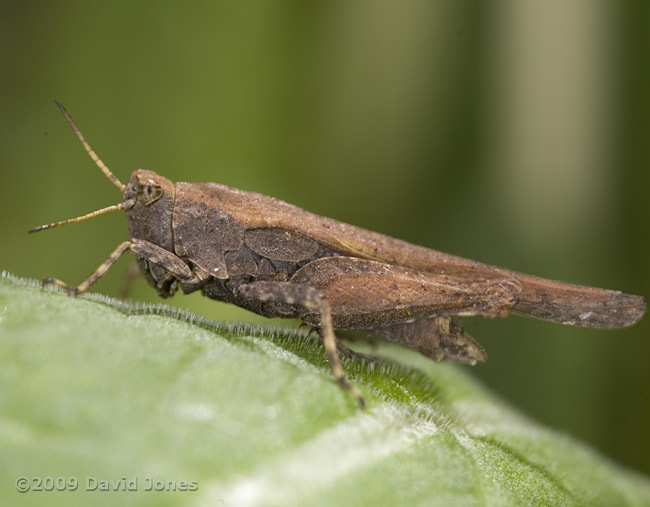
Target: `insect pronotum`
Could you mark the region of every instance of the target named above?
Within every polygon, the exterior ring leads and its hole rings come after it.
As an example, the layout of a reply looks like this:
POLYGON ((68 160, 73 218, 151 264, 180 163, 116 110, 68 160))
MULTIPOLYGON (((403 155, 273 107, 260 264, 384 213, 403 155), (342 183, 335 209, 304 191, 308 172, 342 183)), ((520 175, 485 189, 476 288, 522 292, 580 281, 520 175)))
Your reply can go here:
POLYGON ((185 294, 199 290, 207 297, 232 303, 266 317, 298 318, 319 331, 336 381, 365 405, 359 389, 347 382, 338 353, 354 354, 337 341, 335 330, 357 330, 405 345, 435 360, 445 359, 470 364, 487 360, 483 348, 464 332, 458 317, 505 317, 513 313, 570 325, 598 328, 620 328, 636 323, 647 308, 643 297, 610 290, 568 284, 519 273, 418 246, 314 214, 274 198, 213 183, 175 183, 149 170, 135 170, 125 186, 95 154, 63 106, 56 102, 92 160, 123 194, 122 202, 76 218, 34 228, 32 232, 80 221, 110 211, 124 209, 129 222, 129 235, 89 277, 75 287, 54 278, 46 278, 42 283, 57 285, 73 296, 87 291, 126 251, 135 254, 140 271, 162 298, 172 296, 179 286, 185 294))

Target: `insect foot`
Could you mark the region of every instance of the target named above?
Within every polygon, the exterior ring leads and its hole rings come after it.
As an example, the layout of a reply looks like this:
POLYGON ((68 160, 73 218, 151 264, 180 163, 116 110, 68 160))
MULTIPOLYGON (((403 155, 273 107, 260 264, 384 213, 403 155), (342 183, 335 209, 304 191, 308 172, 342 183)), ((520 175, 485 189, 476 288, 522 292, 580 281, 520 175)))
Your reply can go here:
POLYGON ((64 290, 69 296, 76 296, 79 294, 79 290, 77 287, 69 286, 64 282, 58 279, 50 277, 48 277, 42 280, 41 285, 44 287, 48 285, 54 285, 58 286, 64 290))

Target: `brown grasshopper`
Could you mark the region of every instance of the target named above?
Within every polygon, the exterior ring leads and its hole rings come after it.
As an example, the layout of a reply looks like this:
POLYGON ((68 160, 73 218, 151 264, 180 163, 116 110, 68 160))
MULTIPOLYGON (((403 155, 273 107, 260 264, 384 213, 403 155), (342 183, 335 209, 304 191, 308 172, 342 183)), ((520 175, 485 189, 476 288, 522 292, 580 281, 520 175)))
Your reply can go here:
POLYGON ((568 284, 519 273, 425 248, 311 213, 274 198, 213 183, 175 183, 149 170, 134 170, 127 185, 122 184, 93 151, 63 106, 56 102, 87 152, 108 178, 123 192, 122 203, 73 219, 37 227, 32 232, 83 220, 111 210, 125 209, 129 224, 129 240, 122 242, 90 276, 75 288, 55 278, 45 278, 43 284, 56 284, 72 295, 84 293, 127 251, 135 255, 140 270, 162 298, 172 296, 179 286, 185 294, 199 290, 209 298, 234 304, 266 317, 298 318, 319 331, 336 381, 364 406, 362 394, 347 381, 337 353, 354 354, 337 341, 334 330, 357 330, 405 345, 433 359, 473 364, 487 360, 483 348, 464 332, 457 318, 466 316, 505 317, 513 313, 571 325, 596 328, 621 328, 639 321, 646 308, 645 298, 615 291, 568 284))

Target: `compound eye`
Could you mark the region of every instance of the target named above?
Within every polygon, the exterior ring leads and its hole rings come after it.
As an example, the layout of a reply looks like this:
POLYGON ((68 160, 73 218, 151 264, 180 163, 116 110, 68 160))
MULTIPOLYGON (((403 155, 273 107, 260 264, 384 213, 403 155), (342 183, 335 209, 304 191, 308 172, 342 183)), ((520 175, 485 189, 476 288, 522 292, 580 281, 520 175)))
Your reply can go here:
POLYGON ((150 205, 161 197, 163 192, 161 187, 154 181, 149 179, 145 181, 139 186, 138 191, 138 196, 141 202, 146 206, 150 205))

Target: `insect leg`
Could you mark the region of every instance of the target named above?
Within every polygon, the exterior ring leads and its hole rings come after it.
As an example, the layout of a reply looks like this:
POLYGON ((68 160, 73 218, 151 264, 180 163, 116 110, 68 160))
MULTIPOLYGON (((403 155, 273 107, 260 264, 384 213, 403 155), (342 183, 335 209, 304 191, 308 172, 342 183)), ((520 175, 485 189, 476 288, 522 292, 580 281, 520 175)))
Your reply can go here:
POLYGON ((438 361, 445 359, 466 364, 474 364, 487 361, 487 357, 483 348, 464 331, 458 317, 443 317, 425 318, 409 322, 395 323, 390 325, 372 329, 367 329, 366 332, 387 340, 398 343, 417 351, 428 357, 438 361))
POLYGON ((159 246, 147 241, 133 238, 131 241, 129 249, 138 257, 142 257, 150 263, 158 265, 164 268, 172 275, 182 281, 190 280, 194 276, 192 271, 188 265, 181 259, 171 252, 159 246))
POLYGON ((75 295, 75 296, 84 292, 106 273, 106 272, 121 256, 123 254, 130 249, 131 241, 125 241, 118 245, 118 246, 101 265, 100 264, 90 276, 76 287, 69 286, 64 282, 55 278, 45 278, 42 282, 43 285, 52 284, 56 285, 62 288, 70 295, 75 295))
POLYGON ((124 275, 120 289, 119 296, 120 299, 125 300, 129 297, 133 284, 136 279, 141 273, 137 264, 138 263, 132 263, 124 275))
MULTIPOLYGON (((367 361, 376 365, 379 362, 377 358, 369 354, 362 353, 356 352, 352 350, 342 343, 342 342, 337 336, 336 341, 337 347, 339 354, 344 356, 350 359, 359 359, 367 361)), ((299 326, 300 329, 305 328, 311 331, 318 329, 304 322, 302 322, 299 326)), ((371 341, 370 339, 365 341, 371 341)))
POLYGON ((317 290, 307 285, 284 282, 277 282, 261 281, 243 285, 238 289, 244 297, 260 301, 270 301, 301 306, 309 310, 318 312, 320 316, 320 326, 319 330, 328 358, 334 376, 342 388, 351 392, 357 399, 361 408, 365 407, 365 401, 359 390, 348 382, 338 356, 337 341, 334 331, 330 306, 317 290))
POLYGON ((376 365, 379 363, 378 359, 372 355, 353 351, 342 343, 338 338, 337 340, 337 346, 339 353, 349 358, 354 359, 359 359, 367 361, 376 365))
POLYGON ((145 258, 148 262, 159 265, 166 269, 171 275, 183 281, 193 279, 193 274, 190 268, 178 257, 172 253, 152 243, 143 240, 135 239, 121 243, 109 256, 89 277, 76 287, 69 286, 64 282, 58 279, 52 278, 45 278, 42 285, 53 284, 62 288, 70 295, 77 295, 85 292, 100 278, 107 272, 110 268, 125 252, 130 251, 137 256, 145 258))

